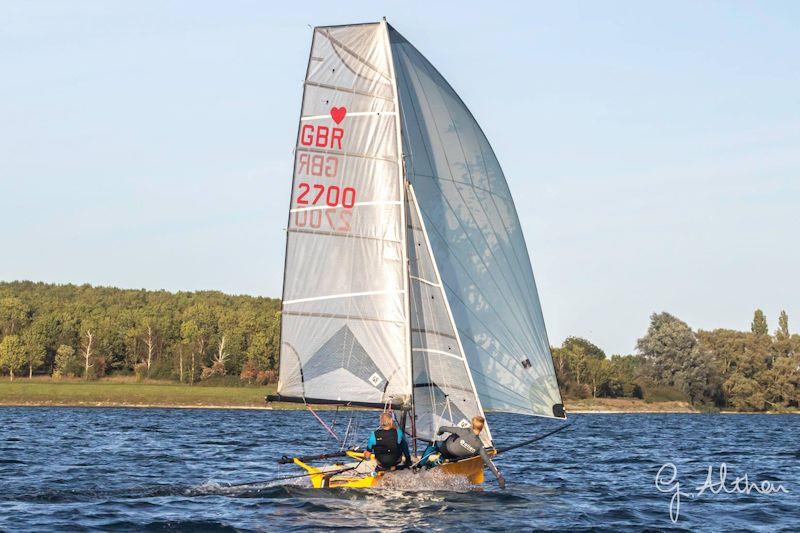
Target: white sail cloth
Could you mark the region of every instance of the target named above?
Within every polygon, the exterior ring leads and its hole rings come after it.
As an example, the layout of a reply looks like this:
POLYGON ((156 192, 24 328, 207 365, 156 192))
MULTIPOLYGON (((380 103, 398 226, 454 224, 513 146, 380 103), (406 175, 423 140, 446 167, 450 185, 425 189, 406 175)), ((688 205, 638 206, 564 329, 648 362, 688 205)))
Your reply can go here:
POLYGON ((278 393, 283 396, 318 400, 382 404, 388 401, 403 403, 410 396, 410 364, 406 310, 405 239, 395 91, 386 31, 380 23, 315 29, 305 84, 296 154, 284 276, 279 386, 278 393))
POLYGON ((515 207, 503 173, 492 149, 476 121, 454 90, 432 65, 405 39, 390 26, 390 38, 400 100, 403 149, 406 165, 406 177, 413 185, 422 215, 481 402, 486 409, 549 416, 564 416, 542 313, 530 261, 515 207))
MULTIPOLYGON (((457 333, 453 319, 448 308, 443 286, 431 250, 426 229, 420 215, 413 189, 409 186, 407 195, 408 249, 411 304, 411 342, 413 381, 413 397, 416 437, 430 441, 434 440, 441 426, 455 426, 468 427, 472 417, 483 413, 457 333)), ((491 434, 487 423, 481 436, 486 446, 491 446, 491 434)))

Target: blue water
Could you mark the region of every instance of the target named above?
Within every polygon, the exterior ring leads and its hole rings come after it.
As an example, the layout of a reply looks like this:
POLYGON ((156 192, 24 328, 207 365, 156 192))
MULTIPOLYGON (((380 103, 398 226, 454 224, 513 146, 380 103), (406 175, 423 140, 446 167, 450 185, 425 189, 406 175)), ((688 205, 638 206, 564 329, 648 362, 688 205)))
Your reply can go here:
MULTIPOLYGON (((389 488, 370 490, 312 490, 303 479, 268 482, 273 477, 297 474, 296 466, 276 464, 275 459, 292 451, 313 453, 337 447, 307 412, 296 411, 60 408, 0 408, 0 530, 275 531, 348 529, 386 531, 396 530, 509 531, 538 529, 613 530, 670 529, 800 531, 800 417, 791 415, 577 415, 574 426, 534 445, 499 456, 497 463, 509 483, 503 491, 493 481, 478 489, 404 472, 389 488), (659 468, 666 462, 675 463, 682 492, 689 493, 704 482, 708 465, 728 464, 727 483, 730 489, 736 476, 748 475, 748 481, 772 481, 790 492, 770 494, 704 494, 693 499, 683 496, 677 522, 670 521, 670 494, 657 491, 654 481, 659 468)), ((559 422, 497 413, 488 418, 500 446, 555 428, 559 422)), ((340 432, 350 415, 339 413, 335 429, 340 432)), ((334 413, 321 413, 330 421, 334 413)))

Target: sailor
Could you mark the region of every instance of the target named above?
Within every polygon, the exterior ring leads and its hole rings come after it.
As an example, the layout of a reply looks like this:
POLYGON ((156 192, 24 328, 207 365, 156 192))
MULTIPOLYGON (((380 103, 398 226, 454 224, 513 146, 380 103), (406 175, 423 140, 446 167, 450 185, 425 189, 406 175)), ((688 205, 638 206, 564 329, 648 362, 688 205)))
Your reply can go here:
POLYGON ((409 447, 403 431, 395 427, 394 421, 390 412, 383 412, 380 417, 380 428, 373 431, 370 435, 364 456, 367 460, 374 456, 378 466, 376 470, 389 470, 410 465, 411 461, 409 447), (405 460, 403 465, 400 465, 401 459, 405 460))
POLYGON ((480 434, 485 424, 485 419, 480 416, 474 416, 471 420, 471 428, 443 426, 438 429, 437 435, 451 433, 445 440, 433 442, 426 450, 415 468, 436 466, 446 460, 456 461, 480 455, 485 466, 489 468, 497 479, 501 489, 505 487, 505 480, 491 460, 480 438, 480 434))

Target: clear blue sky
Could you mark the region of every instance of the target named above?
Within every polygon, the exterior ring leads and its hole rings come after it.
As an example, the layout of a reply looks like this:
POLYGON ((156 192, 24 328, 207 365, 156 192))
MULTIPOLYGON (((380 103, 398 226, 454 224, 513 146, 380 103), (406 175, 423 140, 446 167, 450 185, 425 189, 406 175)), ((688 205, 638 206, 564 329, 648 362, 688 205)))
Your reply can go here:
POLYGON ((763 307, 774 330, 779 309, 786 308, 794 332, 800 321, 800 2, 521 2, 514 4, 491 2, 282 2, 278 8, 267 2, 39 2, 5 2, 0 18, 0 280, 25 279, 175 290, 209 289, 270 296, 280 296, 283 243, 301 86, 313 25, 377 20, 384 15, 437 66, 469 105, 494 146, 514 193, 533 262, 551 340, 555 345, 570 334, 586 336, 611 353, 630 353, 653 311, 669 310, 696 328, 748 328, 754 307, 763 307))

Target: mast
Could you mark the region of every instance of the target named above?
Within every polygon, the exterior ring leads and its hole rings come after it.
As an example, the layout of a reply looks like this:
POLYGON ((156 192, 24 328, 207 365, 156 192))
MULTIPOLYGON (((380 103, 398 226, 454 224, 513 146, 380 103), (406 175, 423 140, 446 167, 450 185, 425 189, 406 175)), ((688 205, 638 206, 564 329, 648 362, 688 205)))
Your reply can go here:
MULTIPOLYGON (((403 278, 403 283, 405 314, 406 325, 405 330, 405 352, 407 359, 408 380, 409 386, 408 395, 412 412, 412 427, 414 426, 413 399, 413 364, 411 348, 411 328, 409 282, 409 268, 407 248, 407 233, 405 229, 407 224, 405 207, 408 201, 405 184, 406 183, 402 136, 402 130, 400 122, 400 106, 397 83, 394 66, 394 59, 389 38, 388 25, 384 16, 380 23, 388 56, 388 60, 392 83, 394 106, 397 114, 395 121, 397 149, 398 178, 398 185, 401 196, 401 226, 403 278)), ((412 429, 412 438, 415 436, 412 429)))

